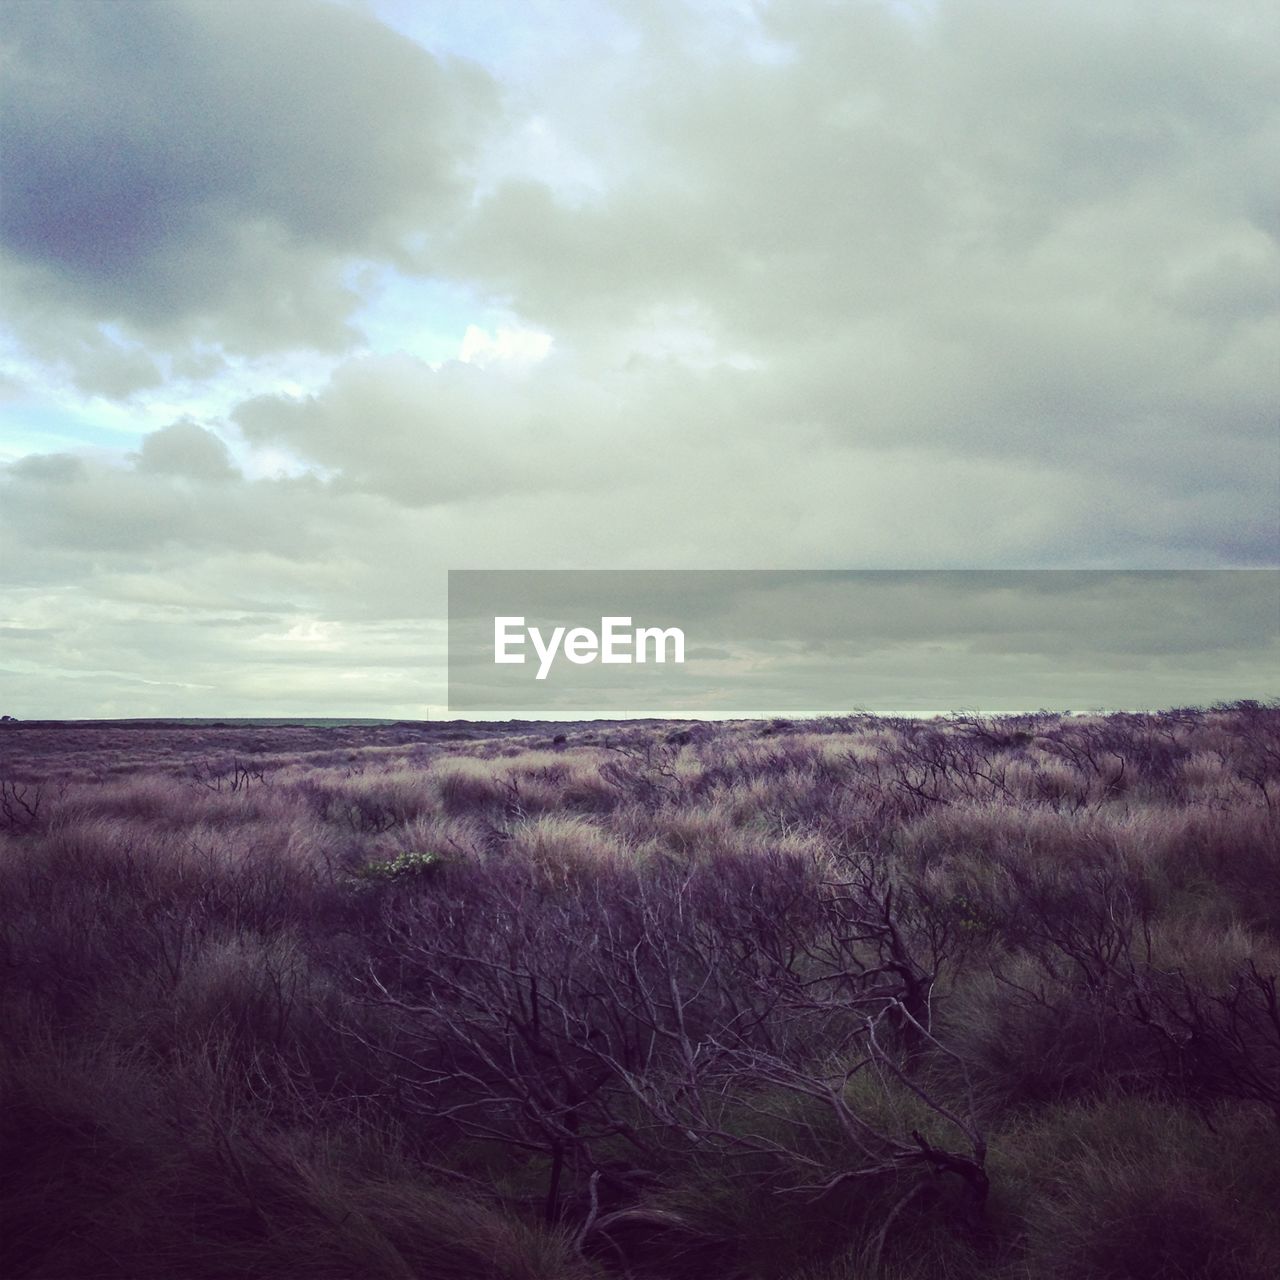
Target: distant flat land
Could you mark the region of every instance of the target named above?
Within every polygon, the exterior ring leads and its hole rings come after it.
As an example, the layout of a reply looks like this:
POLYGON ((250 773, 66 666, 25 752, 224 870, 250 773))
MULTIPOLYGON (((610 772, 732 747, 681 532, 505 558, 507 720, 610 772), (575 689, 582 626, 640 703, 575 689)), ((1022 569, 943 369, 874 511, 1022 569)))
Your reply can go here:
POLYGON ((331 756, 354 760, 366 752, 379 756, 394 748, 491 742, 497 740, 531 749, 552 744, 557 735, 567 735, 574 743, 590 745, 613 735, 641 732, 659 726, 677 727, 691 722, 650 720, 549 722, 512 720, 500 722, 268 717, 264 718, 209 718, 90 720, 35 720, 0 722, 0 773, 20 780, 78 775, 82 780, 151 769, 182 770, 193 764, 224 762, 230 758, 247 758, 259 764, 281 765, 301 757, 331 756))

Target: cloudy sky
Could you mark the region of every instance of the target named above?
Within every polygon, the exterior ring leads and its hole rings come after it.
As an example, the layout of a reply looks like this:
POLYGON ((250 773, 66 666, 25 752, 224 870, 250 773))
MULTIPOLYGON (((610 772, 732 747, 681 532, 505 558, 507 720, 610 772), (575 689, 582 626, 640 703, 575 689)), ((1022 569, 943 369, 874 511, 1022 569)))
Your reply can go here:
POLYGON ((8 0, 0 15, 0 710, 25 717, 125 715, 428 715, 444 703, 445 577, 448 568, 1254 568, 1280 565, 1280 95, 1280 16, 1265 0, 472 0, 8 0))

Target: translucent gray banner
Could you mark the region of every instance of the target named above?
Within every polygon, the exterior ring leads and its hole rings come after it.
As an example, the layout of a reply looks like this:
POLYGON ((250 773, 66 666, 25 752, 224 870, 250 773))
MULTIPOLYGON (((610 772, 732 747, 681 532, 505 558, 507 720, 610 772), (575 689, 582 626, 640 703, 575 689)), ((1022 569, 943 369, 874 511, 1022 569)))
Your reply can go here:
POLYGON ((1052 571, 451 571, 449 575, 449 706, 453 715, 562 717, 819 715, 859 708, 888 714, 929 715, 963 708, 995 713, 1039 709, 1143 709, 1273 697, 1280 691, 1280 570, 1052 571))

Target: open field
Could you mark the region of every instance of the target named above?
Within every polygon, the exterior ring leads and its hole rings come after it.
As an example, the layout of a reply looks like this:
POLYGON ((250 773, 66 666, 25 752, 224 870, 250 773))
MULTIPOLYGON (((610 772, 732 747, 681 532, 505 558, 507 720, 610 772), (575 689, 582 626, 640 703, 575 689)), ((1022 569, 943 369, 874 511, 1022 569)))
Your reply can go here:
POLYGON ((896 720, 860 715, 809 722, 518 724, 33 723, 0 725, 0 1274, 18 1280, 201 1280, 206 1277, 830 1280, 945 1277, 1261 1280, 1280 1270, 1280 706, 1247 703, 1144 715, 896 720))

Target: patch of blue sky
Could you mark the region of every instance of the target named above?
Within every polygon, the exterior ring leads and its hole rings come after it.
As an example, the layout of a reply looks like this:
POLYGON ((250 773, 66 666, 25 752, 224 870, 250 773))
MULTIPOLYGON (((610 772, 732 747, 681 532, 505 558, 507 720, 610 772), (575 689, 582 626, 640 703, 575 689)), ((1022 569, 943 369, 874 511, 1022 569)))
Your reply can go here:
POLYGON ((88 449, 118 449, 132 443, 127 437, 137 437, 148 428, 144 424, 130 431, 119 423, 87 410, 82 411, 66 406, 19 399, 0 406, 0 462, 11 462, 33 453, 79 452, 88 449))
MULTIPOLYGON (((511 90, 538 82, 548 65, 594 54, 607 57, 634 53, 647 38, 667 39, 674 28, 682 28, 687 49, 712 59, 728 54, 744 54, 759 62, 782 63, 794 57, 794 49, 771 33, 767 6, 756 0, 706 0, 667 7, 642 4, 603 4, 590 0, 573 3, 562 0, 475 0, 461 5, 423 5, 420 0, 347 0, 438 56, 451 55, 477 62, 511 90)), ((919 19, 935 10, 937 0, 882 0, 888 9, 919 19)))
MULTIPOLYGON (((297 474, 309 468, 276 454, 257 462, 236 453, 237 434, 227 426, 236 405, 257 395, 281 395, 298 398, 319 392, 327 384, 337 360, 333 357, 303 351, 256 358, 226 357, 213 376, 199 379, 172 379, 157 387, 140 390, 125 401, 83 395, 67 385, 53 384, 38 388, 31 381, 20 381, 0 407, 0 464, 34 453, 135 450, 144 435, 180 421, 191 421, 219 431, 250 472, 297 474)), ((462 337, 460 332, 451 349, 456 355, 462 337)))
POLYGON ((461 283, 405 275, 390 267, 365 263, 351 269, 348 277, 365 301, 352 320, 363 335, 367 349, 377 355, 408 354, 434 366, 458 358, 468 328, 474 325, 487 330, 512 322, 509 310, 484 299, 477 291, 461 283))
POLYGON ((509 87, 537 77, 539 68, 558 53, 585 45, 617 45, 629 40, 632 27, 614 7, 592 3, 567 3, 563 0, 525 0, 517 4, 507 0, 471 0, 466 4, 422 4, 420 0, 347 0, 354 7, 370 12, 381 22, 409 38, 438 57, 452 55, 477 63, 509 87))

